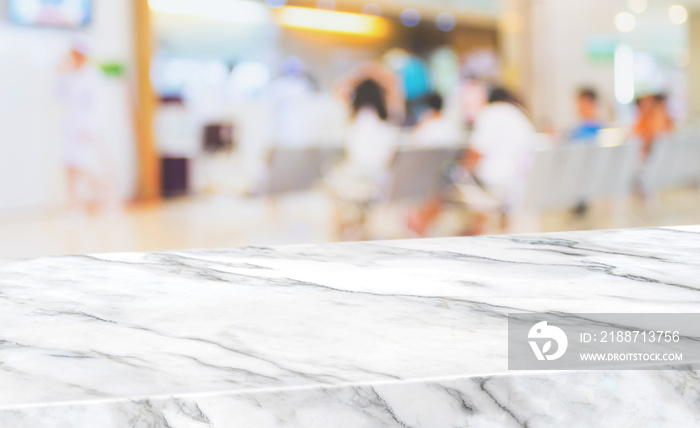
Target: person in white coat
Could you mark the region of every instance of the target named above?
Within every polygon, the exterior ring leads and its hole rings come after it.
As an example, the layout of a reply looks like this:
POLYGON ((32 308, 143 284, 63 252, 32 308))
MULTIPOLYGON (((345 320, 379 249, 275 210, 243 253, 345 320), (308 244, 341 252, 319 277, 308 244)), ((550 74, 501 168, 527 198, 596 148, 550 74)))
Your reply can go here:
POLYGON ((85 41, 78 41, 73 46, 68 56, 59 69, 60 74, 57 90, 58 97, 62 103, 65 112, 64 119, 62 158, 66 170, 68 207, 72 211, 87 211, 92 203, 104 197, 105 190, 101 176, 102 153, 97 146, 100 120, 99 93, 102 77, 99 70, 90 64, 88 58, 88 47, 85 41))

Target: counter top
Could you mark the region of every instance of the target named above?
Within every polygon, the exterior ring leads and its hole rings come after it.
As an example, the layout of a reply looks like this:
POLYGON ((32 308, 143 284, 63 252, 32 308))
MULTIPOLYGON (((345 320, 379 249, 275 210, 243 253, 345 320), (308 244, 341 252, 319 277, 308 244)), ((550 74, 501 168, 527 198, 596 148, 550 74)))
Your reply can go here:
POLYGON ((507 314, 514 312, 681 312, 700 313, 700 228, 687 227, 296 246, 70 256, 0 262, 0 426, 115 427, 244 427, 501 426, 576 426, 585 417, 606 414, 626 423, 637 420, 658 424, 700 422, 700 375, 693 371, 542 372, 514 373, 507 370, 507 314))

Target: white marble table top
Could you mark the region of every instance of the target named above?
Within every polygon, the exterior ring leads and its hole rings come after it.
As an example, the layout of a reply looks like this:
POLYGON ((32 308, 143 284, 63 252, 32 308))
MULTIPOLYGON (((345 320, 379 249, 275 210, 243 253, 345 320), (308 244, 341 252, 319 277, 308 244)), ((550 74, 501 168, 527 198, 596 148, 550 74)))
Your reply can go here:
MULTIPOLYGON (((640 385, 684 385, 689 403, 674 413, 665 407, 662 414, 700 422, 700 382, 696 372, 625 372, 590 375, 584 373, 532 374, 528 382, 507 372, 507 313, 512 312, 700 312, 700 228, 663 228, 567 233, 256 248, 72 256, 0 262, 0 426, 162 426, 166 427, 243 426, 444 426, 488 426, 492 423, 538 426, 531 411, 506 407, 516 392, 544 390, 541 382, 555 382, 546 391, 571 382, 599 387, 601 375, 633 390, 640 385), (425 417, 396 414, 411 394, 423 397, 410 406, 447 406, 455 412, 442 424, 425 417), (419 392, 419 388, 439 388, 453 403, 419 392), (386 404, 401 384, 394 407, 386 404), (329 424, 328 407, 338 419, 329 424), (498 390, 511 398, 496 399, 498 390)), ((448 418, 449 410, 433 413, 448 418)))

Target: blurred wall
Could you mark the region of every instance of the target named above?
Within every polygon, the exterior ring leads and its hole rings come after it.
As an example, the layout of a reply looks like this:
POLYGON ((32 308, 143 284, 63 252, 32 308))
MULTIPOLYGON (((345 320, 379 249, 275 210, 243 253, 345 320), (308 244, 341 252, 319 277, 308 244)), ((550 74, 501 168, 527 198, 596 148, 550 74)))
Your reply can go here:
POLYGON ((576 122, 575 97, 578 88, 583 85, 595 88, 599 93, 604 113, 610 113, 614 104, 614 67, 612 61, 592 61, 587 52, 587 44, 595 37, 614 37, 616 33, 613 18, 619 10, 619 3, 607 0, 569 1, 553 0, 526 0, 531 2, 530 22, 529 26, 532 38, 530 63, 532 68, 529 95, 529 107, 533 119, 540 129, 552 126, 560 129, 570 127, 576 122))
POLYGON ((133 195, 136 174, 135 147, 131 114, 129 75, 133 69, 131 2, 124 0, 94 0, 94 13, 92 23, 85 30, 68 30, 18 26, 8 22, 5 1, 0 2, 0 110, 0 214, 57 208, 63 204, 65 197, 63 169, 61 160, 62 134, 62 116, 60 103, 56 97, 57 66, 63 59, 73 41, 82 34, 91 41, 94 60, 101 63, 120 64, 125 71, 126 75, 106 79, 100 98, 104 115, 101 133, 109 157, 112 180, 120 198, 127 199, 133 195))
POLYGON ((690 62, 687 71, 687 76, 689 84, 689 109, 690 117, 696 118, 700 118, 700 10, 695 10, 691 12, 689 19, 689 44, 690 62))
POLYGON ((504 10, 498 25, 500 37, 500 51, 502 58, 502 67, 503 83, 510 89, 515 91, 518 96, 524 103, 526 108, 529 109, 533 94, 533 47, 532 43, 533 33, 532 25, 534 20, 532 8, 533 8, 533 0, 506 0, 504 10))

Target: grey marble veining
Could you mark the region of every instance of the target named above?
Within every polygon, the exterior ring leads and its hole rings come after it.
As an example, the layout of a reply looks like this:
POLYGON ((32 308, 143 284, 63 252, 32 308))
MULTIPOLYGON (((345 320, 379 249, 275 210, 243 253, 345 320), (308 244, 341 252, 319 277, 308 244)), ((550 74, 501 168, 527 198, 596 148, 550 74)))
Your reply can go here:
POLYGON ((132 254, 112 254, 11 261, 0 264, 0 427, 335 427, 590 426, 586 422, 606 415, 612 426, 692 426, 700 423, 700 378, 694 371, 560 372, 515 373, 507 371, 507 313, 512 312, 700 312, 700 228, 669 228, 487 237, 132 254))

